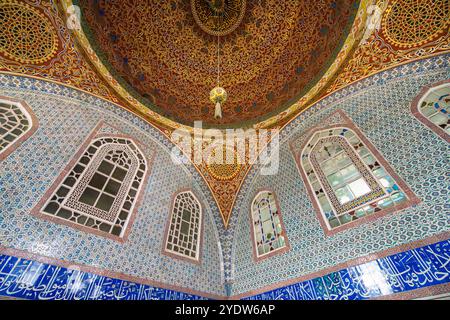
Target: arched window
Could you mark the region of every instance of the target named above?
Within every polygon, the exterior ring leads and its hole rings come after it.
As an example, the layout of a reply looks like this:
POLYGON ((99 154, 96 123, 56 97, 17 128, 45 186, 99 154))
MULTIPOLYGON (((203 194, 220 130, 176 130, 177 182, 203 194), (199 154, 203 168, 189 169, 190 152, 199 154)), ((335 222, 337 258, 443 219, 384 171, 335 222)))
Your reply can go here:
POLYGON ((340 117, 343 124, 324 125, 321 129, 316 129, 304 139, 295 158, 299 165, 301 174, 325 231, 328 235, 365 220, 370 216, 374 217, 403 209, 419 201, 403 181, 394 172, 374 147, 341 110, 334 114, 335 118, 340 117))
POLYGON ((6 158, 17 146, 31 135, 37 128, 38 123, 36 118, 25 102, 5 97, 0 97, 0 160, 6 158))
POLYGON ((448 142, 450 141, 450 79, 437 84, 424 88, 421 93, 413 102, 411 106, 411 111, 418 119, 448 142))
POLYGON ((166 235, 165 252, 177 257, 186 258, 193 261, 199 261, 201 237, 202 217, 202 211, 201 204, 192 191, 183 191, 176 194, 173 199, 172 209, 166 235))
POLYGON ((77 226, 82 227, 86 230, 94 230, 102 235, 110 235, 123 238, 132 214, 135 210, 137 201, 143 189, 144 181, 147 175, 148 168, 146 159, 142 152, 131 139, 113 136, 106 136, 91 140, 69 166, 67 172, 53 190, 39 212, 44 216, 49 216, 58 220, 69 222, 71 226, 77 226))
POLYGON ((260 191, 255 197, 251 205, 251 217, 253 238, 256 256, 257 259, 270 255, 272 253, 284 251, 288 248, 287 238, 285 234, 283 223, 281 217, 281 212, 274 193, 270 191, 260 191))

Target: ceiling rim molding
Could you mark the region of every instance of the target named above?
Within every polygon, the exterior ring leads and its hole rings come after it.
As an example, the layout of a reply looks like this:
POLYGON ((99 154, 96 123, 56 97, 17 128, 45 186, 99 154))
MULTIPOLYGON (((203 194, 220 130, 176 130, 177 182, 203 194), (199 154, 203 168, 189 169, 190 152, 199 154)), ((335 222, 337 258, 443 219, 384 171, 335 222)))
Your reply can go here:
MULTIPOLYGON (((335 59, 315 85, 301 98, 283 111, 276 115, 266 120, 256 123, 252 127, 256 129, 261 129, 273 127, 282 120, 289 121, 298 116, 312 101, 330 82, 356 46, 357 46, 365 28, 367 16, 367 7, 372 4, 375 0, 361 0, 348 35, 344 42, 335 59)), ((170 130, 182 129, 186 130, 192 134, 194 130, 193 126, 184 125, 168 118, 150 109, 130 94, 126 88, 117 81, 92 47, 88 38, 82 27, 80 30, 70 30, 76 42, 96 71, 122 100, 129 105, 130 110, 138 113, 144 115, 148 121, 154 123, 170 130)), ((69 0, 61 0, 60 4, 60 8, 66 20, 69 17, 68 10, 77 1, 69 0)))

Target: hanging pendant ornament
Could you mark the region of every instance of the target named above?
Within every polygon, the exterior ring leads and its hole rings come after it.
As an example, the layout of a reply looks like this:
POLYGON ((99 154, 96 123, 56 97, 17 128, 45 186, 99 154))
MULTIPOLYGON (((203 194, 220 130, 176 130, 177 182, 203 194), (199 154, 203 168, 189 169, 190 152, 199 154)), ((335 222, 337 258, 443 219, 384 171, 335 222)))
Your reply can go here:
POLYGON ((213 89, 211 90, 210 95, 210 100, 215 106, 214 118, 217 119, 221 119, 222 117, 222 107, 225 102, 226 102, 227 98, 227 93, 224 88, 220 86, 220 54, 219 37, 218 35, 217 46, 218 52, 217 59, 217 86, 213 89))
POLYGON ((210 92, 210 98, 211 102, 215 104, 215 111, 214 116, 217 120, 222 118, 222 105, 226 102, 227 98, 227 94, 224 88, 217 86, 210 92))

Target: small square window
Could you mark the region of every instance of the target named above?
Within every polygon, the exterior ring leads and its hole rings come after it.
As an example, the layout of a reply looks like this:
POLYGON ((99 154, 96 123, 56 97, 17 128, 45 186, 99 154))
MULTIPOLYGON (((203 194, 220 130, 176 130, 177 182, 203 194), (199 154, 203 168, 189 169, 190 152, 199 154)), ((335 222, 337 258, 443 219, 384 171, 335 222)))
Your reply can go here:
POLYGON ((123 181, 124 177, 125 178, 127 171, 118 167, 116 167, 112 176, 114 178, 120 181, 123 181))
POLYGON ((118 192, 121 186, 121 184, 115 181, 111 180, 110 180, 106 186, 104 191, 114 196, 117 195, 118 192))
POLYGON ((89 185, 96 188, 100 190, 102 190, 107 180, 107 177, 97 173, 95 173, 91 179, 89 183, 89 185))
POLYGON ((112 171, 114 167, 115 166, 106 161, 102 161, 98 169, 98 171, 99 171, 109 176, 112 171))
POLYGON ((99 199, 98 203, 96 205, 97 208, 108 212, 110 209, 114 201, 114 198, 105 194, 102 194, 99 199))

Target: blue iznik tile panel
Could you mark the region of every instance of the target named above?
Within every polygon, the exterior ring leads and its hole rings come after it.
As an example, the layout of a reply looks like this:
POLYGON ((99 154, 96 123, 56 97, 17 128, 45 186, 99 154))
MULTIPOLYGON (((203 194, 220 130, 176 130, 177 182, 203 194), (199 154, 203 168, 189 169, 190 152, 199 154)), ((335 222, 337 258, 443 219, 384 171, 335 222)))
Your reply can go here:
POLYGON ((420 248, 411 250, 373 261, 367 263, 328 274, 322 277, 298 283, 247 298, 249 300, 358 300, 367 299, 415 290, 441 284, 450 283, 450 241, 447 240, 420 248))
POLYGON ((0 255, 0 296, 5 296, 33 300, 199 300, 204 298, 194 295, 121 280, 84 272, 83 271, 70 269, 5 255, 0 255))
POLYGON ((415 118, 410 111, 410 104, 424 86, 449 78, 450 54, 419 61, 377 74, 337 92, 321 101, 296 119, 281 132, 280 165, 278 175, 261 176, 257 165, 250 171, 238 195, 232 215, 229 233, 232 243, 227 242, 223 247, 227 281, 232 282, 232 295, 237 295, 301 277, 347 262, 353 259, 370 255, 450 231, 450 217, 448 177, 448 158, 450 147, 445 141, 415 118), (303 135, 310 129, 316 126, 337 109, 342 109, 374 145, 395 171, 421 200, 420 204, 327 237, 323 231, 299 173, 288 142, 303 135), (288 240, 291 246, 290 251, 258 262, 253 261, 249 212, 251 202, 257 191, 263 188, 271 188, 278 197, 288 240))
MULTIPOLYGON (((33 110, 39 120, 39 129, 5 159, 0 164, 0 245, 48 257, 122 273, 147 280, 209 294, 224 294, 221 257, 218 247, 219 238, 216 224, 217 208, 207 187, 201 177, 191 168, 173 164, 170 157, 171 144, 160 132, 125 110, 103 100, 64 86, 39 80, 0 74, 0 95, 14 97, 25 100, 33 110), (128 240, 122 243, 38 218, 29 213, 59 175, 100 120, 146 145, 149 152, 156 149, 156 156, 151 167, 151 173, 128 240), (172 258, 162 254, 165 227, 169 216, 172 195, 179 190, 191 188, 204 205, 204 231, 200 265, 172 258)), ((102 131, 112 130, 106 126, 102 131)))

